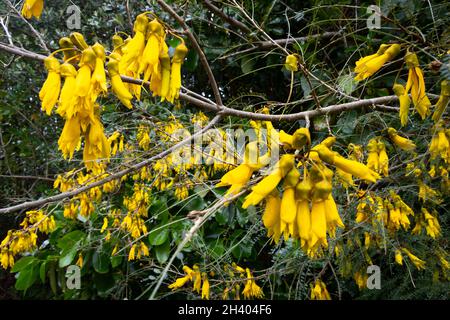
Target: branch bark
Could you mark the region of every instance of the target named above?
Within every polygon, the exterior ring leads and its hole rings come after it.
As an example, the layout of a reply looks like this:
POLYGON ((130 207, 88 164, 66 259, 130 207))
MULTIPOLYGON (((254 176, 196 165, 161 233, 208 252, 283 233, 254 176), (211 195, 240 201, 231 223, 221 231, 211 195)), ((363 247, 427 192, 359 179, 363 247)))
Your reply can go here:
POLYGON ((64 192, 56 195, 34 201, 25 202, 20 204, 5 208, 0 209, 0 214, 9 214, 15 212, 32 208, 40 207, 46 204, 55 202, 70 198, 87 191, 95 187, 101 186, 106 183, 114 180, 119 179, 127 174, 135 171, 150 164, 154 161, 164 158, 172 152, 190 142, 197 137, 201 135, 219 122, 222 116, 219 114, 212 119, 209 124, 196 133, 178 143, 162 152, 145 160, 138 163, 116 173, 112 174, 105 178, 90 184, 71 191, 64 192))

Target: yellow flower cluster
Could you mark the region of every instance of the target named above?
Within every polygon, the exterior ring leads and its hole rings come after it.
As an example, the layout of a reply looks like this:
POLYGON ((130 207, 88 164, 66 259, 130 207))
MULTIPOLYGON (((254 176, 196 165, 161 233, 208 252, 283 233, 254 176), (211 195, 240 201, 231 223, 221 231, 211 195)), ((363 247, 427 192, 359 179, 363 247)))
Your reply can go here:
POLYGON ((15 255, 34 251, 37 247, 37 239, 38 237, 37 232, 39 231, 46 234, 53 232, 56 227, 56 223, 53 216, 46 215, 40 210, 26 211, 26 216, 20 224, 22 228, 21 230, 9 230, 6 237, 2 241, 0 244, 0 263, 3 268, 13 267, 15 262, 14 257, 15 255))
POLYGON ((437 217, 438 213, 434 210, 431 214, 426 207, 421 209, 421 214, 416 218, 416 222, 415 226, 412 231, 413 234, 420 234, 422 231, 422 229, 425 229, 427 234, 434 239, 441 235, 441 228, 437 217))
POLYGON ((431 142, 429 146, 429 151, 431 156, 430 159, 433 160, 441 158, 447 165, 450 165, 450 129, 446 129, 442 126, 445 124, 441 121, 435 125, 435 132, 432 138, 431 142))
POLYGON ((331 300, 330 294, 329 293, 324 282, 319 279, 317 279, 314 284, 314 285, 311 284, 310 300, 331 300))
POLYGON ((133 27, 134 37, 124 40, 117 34, 113 40, 114 50, 110 56, 111 60, 108 64, 108 69, 119 85, 117 87, 112 82, 113 90, 119 98, 126 106, 131 107, 130 101, 132 97, 130 90, 139 101, 140 97, 140 86, 132 85, 127 87, 122 85, 118 80, 120 74, 129 76, 136 79, 141 79, 145 81, 150 80, 150 88, 154 96, 160 96, 162 101, 166 100, 172 103, 178 98, 181 87, 181 66, 188 51, 183 39, 179 38, 181 42, 177 46, 174 51, 172 59, 170 59, 169 53, 169 49, 165 41, 167 31, 157 18, 150 20, 145 12, 137 16, 133 27))
MULTIPOLYGON (((95 211, 94 203, 100 200, 103 192, 109 193, 117 189, 121 182, 117 180, 113 180, 106 183, 101 187, 94 187, 87 191, 79 194, 71 198, 70 201, 64 204, 64 209, 63 213, 65 218, 72 219, 76 219, 79 213, 83 218, 87 218, 95 211)), ((86 174, 80 171, 75 174, 74 170, 72 170, 62 175, 58 175, 54 182, 54 189, 58 188, 61 192, 65 192, 83 186, 90 184, 107 177, 107 173, 97 175, 91 172, 86 174)))
POLYGON ((403 256, 401 252, 405 253, 408 258, 409 258, 411 262, 418 270, 425 269, 425 266, 426 262, 422 260, 410 252, 407 248, 401 248, 396 250, 395 255, 395 260, 397 264, 402 265, 403 265, 403 256))
POLYGON ((26 19, 30 19, 33 17, 39 19, 42 13, 43 8, 44 4, 44 0, 25 0, 23 4, 21 12, 22 16, 26 18, 26 19))
MULTIPOLYGON (((346 174, 371 182, 376 182, 380 177, 377 173, 358 161, 346 159, 330 149, 335 141, 335 137, 329 137, 317 145, 309 149, 311 143, 309 130, 305 128, 299 128, 292 136, 282 131, 278 140, 285 149, 307 149, 297 168, 295 154, 284 154, 276 164, 268 171, 268 175, 251 188, 252 192, 248 194, 242 206, 244 209, 252 205, 257 205, 265 198, 265 210, 262 218, 264 226, 268 229, 268 235, 277 243, 283 234, 286 240, 290 237, 300 240, 302 248, 312 257, 319 256, 322 252, 321 248, 328 248, 327 231, 330 236, 335 237, 336 227, 345 227, 339 215, 337 206, 332 195, 332 178, 335 173, 325 165, 332 165, 346 174), (281 197, 277 188, 282 180, 283 193, 281 197)), ((238 193, 250 180, 254 171, 259 170, 267 163, 265 159, 268 155, 257 158, 256 164, 249 164, 250 154, 258 155, 256 142, 251 142, 247 145, 244 163, 240 165, 223 176, 218 186, 231 186, 226 195, 238 193)))
MULTIPOLYGON (((245 299, 260 299, 264 297, 264 294, 261 288, 257 284, 255 279, 250 269, 241 267, 233 262, 231 265, 227 264, 224 265, 224 270, 230 279, 224 279, 223 277, 217 282, 223 282, 226 284, 221 296, 222 301, 230 299, 240 300, 241 296, 245 299), (241 287, 240 282, 245 281, 244 289, 241 292, 241 287)), ((193 292, 201 293, 201 299, 210 299, 210 285, 206 272, 201 272, 198 265, 194 265, 192 269, 187 266, 183 266, 184 276, 176 279, 173 283, 168 286, 169 289, 176 290, 184 286, 189 282, 193 282, 193 292)), ((214 271, 209 272, 211 277, 214 276, 214 271)))
POLYGON ((210 299, 210 286, 208 278, 205 272, 202 273, 197 265, 195 265, 191 268, 187 266, 183 266, 183 270, 185 274, 183 277, 176 279, 176 281, 168 286, 169 289, 176 290, 182 287, 189 282, 193 282, 193 286, 192 290, 198 294, 201 292, 201 299, 210 299))
POLYGON ((360 201, 357 207, 356 220, 357 223, 368 222, 377 228, 384 226, 390 231, 393 232, 398 230, 402 227, 404 230, 408 230, 410 225, 409 216, 413 216, 414 214, 413 210, 404 202, 398 194, 391 190, 388 197, 383 199, 379 196, 373 196, 371 192, 363 193, 360 201))
POLYGON ((389 168, 389 159, 386 151, 386 147, 384 143, 381 139, 381 137, 377 137, 372 139, 368 143, 367 148, 368 154, 367 163, 367 167, 372 170, 376 172, 385 176, 388 176, 389 168))

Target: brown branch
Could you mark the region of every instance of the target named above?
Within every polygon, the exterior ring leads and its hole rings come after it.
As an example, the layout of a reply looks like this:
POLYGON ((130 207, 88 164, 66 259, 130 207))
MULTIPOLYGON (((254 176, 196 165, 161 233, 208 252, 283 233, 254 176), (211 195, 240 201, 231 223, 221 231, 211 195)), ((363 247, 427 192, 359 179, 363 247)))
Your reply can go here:
POLYGON ((48 53, 50 53, 50 51, 46 45, 45 42, 42 37, 39 33, 31 24, 27 19, 22 16, 22 15, 14 6, 9 0, 4 0, 4 1, 10 8, 12 10, 17 14, 22 21, 28 25, 31 30, 36 36, 38 39, 40 43, 40 46, 48 53))
MULTIPOLYGON (((379 110, 391 112, 398 112, 398 108, 382 105, 388 103, 397 102, 398 98, 395 95, 375 98, 358 100, 342 104, 333 105, 319 109, 306 111, 290 114, 273 115, 237 110, 223 105, 220 112, 221 116, 234 116, 242 118, 246 118, 255 120, 276 121, 295 121, 301 119, 311 119, 318 116, 333 113, 337 113, 358 108, 371 106, 379 110)), ((217 105, 181 92, 179 98, 195 106, 208 111, 217 112, 218 108, 217 105)), ((0 43, 0 49, 21 56, 41 60, 45 59, 45 56, 31 52, 27 50, 0 43)), ((149 85, 149 83, 141 80, 121 75, 123 81, 128 83, 149 85)), ((428 94, 431 99, 437 99, 438 95, 428 94)))
POLYGON ((222 116, 219 114, 214 117, 209 123, 209 124, 194 134, 162 152, 116 173, 112 174, 105 178, 71 191, 65 192, 52 196, 34 201, 25 202, 21 204, 5 208, 0 209, 0 214, 7 214, 31 208, 41 207, 46 204, 55 202, 70 198, 87 191, 95 187, 101 186, 108 182, 119 179, 127 174, 135 171, 150 164, 154 161, 164 158, 172 152, 183 146, 208 130, 219 122, 222 116))
POLYGON ((239 29, 245 33, 250 33, 251 29, 246 26, 245 24, 229 16, 223 12, 223 11, 208 0, 203 0, 202 2, 205 7, 206 7, 212 12, 216 14, 231 25, 239 29))
POLYGON ((52 182, 54 181, 54 179, 46 177, 34 176, 15 175, 0 175, 0 178, 4 178, 19 179, 36 180, 42 180, 52 182))
POLYGON ((167 12, 181 25, 195 50, 196 50, 199 56, 200 61, 202 64, 207 74, 215 99, 217 105, 217 109, 221 108, 223 105, 220 92, 218 86, 211 68, 204 53, 193 34, 190 30, 188 25, 185 23, 184 19, 175 12, 172 7, 168 5, 165 1, 161 0, 156 0, 161 7, 167 12))
POLYGON ((279 45, 283 46, 287 44, 295 43, 300 42, 298 43, 309 41, 316 39, 322 38, 324 39, 333 37, 339 35, 343 34, 340 30, 339 32, 326 32, 319 34, 315 34, 307 36, 301 37, 296 37, 284 39, 278 39, 271 41, 266 41, 256 42, 254 43, 258 48, 265 49, 271 48, 276 46, 279 45))

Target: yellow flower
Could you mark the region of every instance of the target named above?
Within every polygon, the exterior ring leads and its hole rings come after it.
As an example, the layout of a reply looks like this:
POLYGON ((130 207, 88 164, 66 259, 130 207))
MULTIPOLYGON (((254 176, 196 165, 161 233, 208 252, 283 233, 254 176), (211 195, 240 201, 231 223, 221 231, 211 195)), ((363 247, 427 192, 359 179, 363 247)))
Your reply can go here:
POLYGON ((312 200, 311 219, 311 231, 309 248, 314 247, 317 243, 321 245, 326 248, 328 245, 326 234, 327 229, 326 224, 327 223, 326 218, 326 214, 325 201, 321 200, 312 200))
POLYGON ((200 293, 201 288, 201 284, 202 280, 200 270, 198 266, 196 265, 194 265, 193 268, 194 273, 193 274, 193 280, 194 282, 193 287, 193 291, 197 291, 197 293, 200 293))
POLYGON ((394 143, 397 146, 401 149, 406 151, 410 151, 415 150, 416 146, 413 141, 410 140, 406 138, 402 137, 398 135, 396 130, 395 129, 390 127, 389 129, 388 127, 388 133, 391 139, 394 143))
POLYGON ((324 201, 326 213, 326 220, 327 226, 330 236, 334 237, 335 235, 335 231, 336 227, 344 228, 344 225, 341 219, 338 211, 337 206, 332 195, 330 194, 328 199, 324 201))
POLYGON ((40 18, 43 8, 44 4, 44 0, 25 0, 21 11, 22 16, 30 20, 32 16, 36 17, 38 19, 40 18))
POLYGON ((206 273, 203 273, 203 283, 201 291, 201 298, 209 300, 210 291, 210 287, 208 279, 206 276, 206 273))
POLYGON ((280 228, 280 217, 281 199, 278 194, 278 191, 268 195, 265 199, 266 203, 265 210, 263 214, 262 219, 264 225, 268 230, 268 237, 272 237, 272 239, 276 242, 274 243, 278 243, 281 233, 280 228))
MULTIPOLYGON (((255 170, 258 170, 267 164, 270 158, 267 154, 261 157, 258 156, 258 145, 257 141, 247 144, 244 156, 244 162, 234 169, 228 172, 222 177, 220 182, 215 187, 232 186, 227 190, 226 196, 231 195, 235 195, 247 184, 255 170)), ((294 155, 286 155, 292 157, 294 155)))
POLYGON ((296 55, 292 54, 286 56, 286 58, 284 66, 287 70, 294 72, 298 71, 298 59, 296 55))
POLYGON ((101 228, 100 233, 103 233, 106 229, 108 226, 108 218, 106 217, 104 217, 103 222, 103 224, 101 228))
POLYGON ((293 167, 289 172, 286 177, 284 183, 284 191, 282 196, 280 212, 280 228, 282 233, 283 231, 286 241, 290 235, 293 236, 294 234, 294 229, 296 226, 295 221, 297 213, 297 206, 295 194, 295 188, 299 179, 300 175, 297 169, 293 167))
POLYGON ((252 297, 259 298, 263 298, 264 294, 262 290, 256 283, 252 278, 253 278, 253 276, 249 268, 246 268, 247 277, 248 279, 244 288, 242 292, 242 295, 243 293, 245 299, 251 299, 252 297))
POLYGON ((60 65, 59 61, 52 56, 45 58, 44 65, 48 72, 48 75, 46 80, 43 85, 39 93, 39 97, 42 103, 42 110, 46 112, 47 116, 51 114, 53 108, 57 102, 61 88, 60 65))
POLYGON ((107 65, 112 89, 115 94, 118 98, 127 108, 131 109, 132 106, 130 101, 133 97, 124 84, 121 79, 119 72, 119 64, 117 60, 111 59, 107 65))
POLYGON ((400 250, 396 249, 398 250, 395 250, 395 262, 400 265, 403 265, 403 258, 400 250))
POLYGON ((352 160, 346 159, 336 153, 331 151, 324 145, 320 144, 313 148, 318 154, 321 160, 328 163, 332 164, 343 171, 365 180, 371 182, 375 183, 381 177, 376 172, 370 169, 365 165, 359 162, 352 160))
POLYGON ((175 49, 174 56, 173 54, 172 60, 171 73, 169 93, 169 99, 166 99, 172 103, 173 103, 174 99, 178 99, 181 87, 181 65, 188 52, 188 49, 183 40, 175 49))
POLYGON ((96 58, 95 67, 92 74, 92 96, 93 94, 92 100, 96 100, 97 96, 102 93, 107 93, 107 88, 106 75, 104 67, 105 55, 105 49, 101 44, 97 43, 92 46, 93 51, 95 52, 96 58))
POLYGON ((124 54, 120 61, 120 70, 123 70, 124 72, 131 71, 138 71, 139 67, 139 61, 141 58, 144 50, 145 42, 145 37, 148 23, 148 19, 145 13, 144 13, 137 16, 133 26, 134 36, 126 45, 122 50, 124 51, 124 54))
POLYGON ((438 122, 450 100, 450 84, 447 80, 443 80, 441 83, 441 93, 438 102, 436 103, 435 110, 433 114, 432 119, 433 121, 438 122))
POLYGON ((406 92, 405 87, 401 85, 396 83, 393 87, 393 90, 396 95, 399 99, 399 103, 400 107, 399 113, 401 124, 402 127, 406 125, 407 124, 409 108, 411 103, 411 99, 409 97, 408 92, 406 92))
POLYGON ((416 256, 411 253, 408 249, 404 248, 402 248, 402 250, 409 258, 414 265, 418 270, 425 269, 425 261, 424 261, 420 259, 416 256))
POLYGON ((400 45, 397 44, 389 45, 382 44, 379 49, 377 53, 369 56, 364 57, 360 59, 356 63, 355 72, 357 74, 354 81, 360 81, 365 79, 371 76, 375 73, 387 62, 393 59, 400 51, 400 45))
POLYGON ((148 23, 147 32, 147 36, 148 40, 143 52, 142 57, 139 68, 139 73, 144 73, 144 81, 147 81, 151 75, 155 73, 159 73, 159 57, 162 43, 164 42, 164 38, 165 32, 163 27, 156 18, 148 23))
POLYGON ((80 127, 80 123, 78 117, 72 117, 66 121, 64 126, 60 137, 58 141, 59 148, 62 152, 64 158, 67 159, 67 158, 72 159, 75 150, 79 144, 81 132, 80 127))
POLYGON ((88 49, 83 50, 80 63, 79 64, 79 69, 76 78, 76 83, 75 94, 80 97, 86 97, 90 92, 92 72, 95 70, 96 60, 96 55, 94 51, 91 47, 86 48, 88 49))
POLYGON ((419 66, 418 58, 415 53, 407 52, 405 56, 405 61, 409 69, 408 78, 405 90, 405 95, 411 90, 412 101, 417 111, 420 115, 422 119, 426 119, 425 118, 429 112, 431 104, 426 94, 426 90, 422 71, 419 66))
POLYGON ((308 145, 312 144, 311 143, 310 133, 308 128, 298 128, 293 135, 292 135, 285 133, 282 129, 279 133, 279 140, 281 144, 283 144, 284 148, 287 149, 300 149, 304 147, 302 146, 308 145))
POLYGON ((373 138, 368 142, 367 147, 368 154, 367 163, 367 167, 372 170, 376 172, 380 171, 379 170, 379 162, 378 147, 378 143, 376 138, 373 138))
POLYGON ((271 171, 267 177, 266 177, 253 187, 252 186, 252 191, 246 198, 242 206, 245 210, 249 205, 256 205, 259 203, 277 187, 282 178, 284 178, 293 167, 295 159, 292 155, 287 154, 283 155, 271 171))
POLYGON ((379 169, 379 173, 382 174, 387 177, 389 173, 389 158, 387 154, 385 144, 380 140, 378 140, 377 148, 378 148, 379 169))
POLYGON ((64 63, 60 68, 60 73, 65 79, 63 87, 62 87, 59 99, 59 105, 56 111, 59 115, 63 117, 67 116, 67 118, 72 118, 74 110, 73 104, 75 103, 73 99, 75 95, 76 80, 77 72, 74 66, 68 63, 64 63))
POLYGON ((83 264, 83 258, 82 253, 79 253, 79 254, 76 264, 78 267, 82 268, 83 264))
POLYGON ((190 278, 187 274, 186 276, 176 279, 176 281, 168 286, 169 289, 175 290, 184 286, 190 279, 190 278))
POLYGON ((311 286, 311 291, 310 296, 311 300, 331 300, 331 298, 326 287, 325 283, 324 283, 319 279, 318 278, 315 282, 314 286, 311 286))

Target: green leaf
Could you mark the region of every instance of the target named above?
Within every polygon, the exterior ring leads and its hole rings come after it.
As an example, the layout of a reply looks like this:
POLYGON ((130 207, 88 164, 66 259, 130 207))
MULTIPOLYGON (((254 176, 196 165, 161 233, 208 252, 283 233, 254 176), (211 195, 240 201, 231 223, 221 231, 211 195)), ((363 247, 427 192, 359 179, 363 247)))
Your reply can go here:
POLYGON ((36 265, 30 265, 29 263, 28 267, 21 270, 18 277, 16 282, 15 287, 18 290, 25 290, 32 286, 38 277, 39 271, 36 265))
POLYGON ((66 250, 70 249, 76 245, 78 241, 79 241, 85 237, 86 235, 85 233, 79 230, 75 230, 65 235, 60 239, 58 241, 57 246, 61 249, 66 250))
POLYGON ((96 272, 101 273, 108 273, 109 269, 109 255, 107 254, 103 251, 95 251, 93 255, 93 266, 96 272))
POLYGON ((122 263, 123 257, 119 255, 115 255, 110 258, 111 262, 111 264, 112 268, 116 268, 118 266, 122 263))
POLYGON ((12 273, 18 272, 24 269, 29 267, 30 264, 32 264, 38 260, 35 257, 31 256, 25 256, 18 260, 14 265, 11 270, 12 273))
POLYGON ((59 267, 62 268, 66 267, 71 264, 74 259, 75 255, 76 256, 78 249, 76 245, 75 246, 63 251, 59 260, 59 267))
POLYGON ((159 246, 157 246, 154 248, 156 256, 157 259, 160 264, 164 263, 168 260, 170 252, 170 244, 169 242, 165 242, 165 243, 159 246))
POLYGON ((188 72, 194 72, 198 65, 199 58, 198 53, 194 50, 189 50, 188 55, 187 53, 186 59, 183 65, 184 69, 185 67, 188 72))
POLYGON ((46 276, 46 271, 47 261, 44 261, 40 266, 39 272, 41 281, 44 285, 45 284, 46 276))
POLYGON ((169 229, 166 227, 162 227, 160 226, 158 230, 154 231, 151 231, 148 238, 151 245, 156 246, 162 245, 168 239, 169 233, 169 229))
POLYGON ((356 87, 356 83, 354 80, 353 76, 350 74, 345 74, 347 75, 343 75, 340 77, 338 79, 337 85, 340 90, 349 95, 351 94, 356 87))
POLYGON ((244 74, 246 74, 252 72, 256 63, 256 58, 255 58, 251 56, 244 56, 241 60, 241 69, 244 74))

